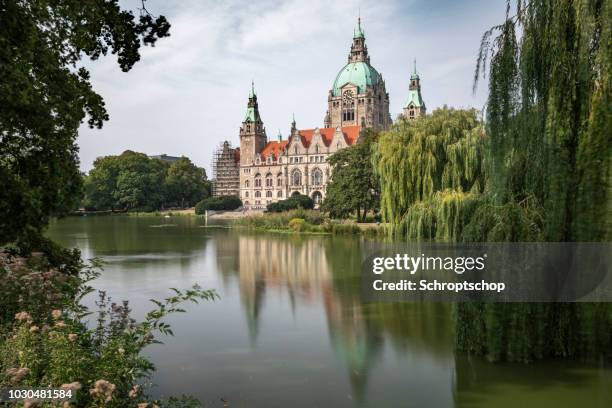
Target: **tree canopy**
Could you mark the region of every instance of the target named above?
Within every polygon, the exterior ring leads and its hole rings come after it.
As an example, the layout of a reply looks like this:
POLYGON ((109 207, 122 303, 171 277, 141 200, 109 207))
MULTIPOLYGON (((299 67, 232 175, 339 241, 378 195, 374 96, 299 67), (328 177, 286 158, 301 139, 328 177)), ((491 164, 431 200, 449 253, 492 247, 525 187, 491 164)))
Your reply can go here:
POLYGON ((204 170, 194 165, 188 158, 184 157, 171 163, 154 158, 150 158, 144 154, 130 151, 126 151, 118 156, 107 156, 99 158, 94 162, 94 167, 85 179, 85 192, 84 207, 91 209, 102 210, 115 209, 130 210, 134 209, 149 210, 155 210, 171 206, 184 207, 193 205, 210 195, 210 183, 204 179, 204 170))
POLYGON ((484 148, 485 142, 485 131, 474 110, 458 110, 445 107, 416 120, 402 120, 394 125, 388 132, 383 132, 375 146, 373 160, 376 172, 381 181, 381 210, 384 220, 390 223, 390 232, 395 235, 416 238, 458 239, 481 198, 485 184, 484 148))
POLYGON ((39 235, 51 216, 59 216, 74 208, 79 201, 82 182, 78 167, 78 148, 75 143, 79 126, 85 121, 91 127, 101 128, 108 116, 102 97, 92 89, 89 72, 80 62, 85 57, 93 61, 110 52, 116 55, 119 68, 128 72, 140 58, 140 45, 154 45, 158 39, 169 35, 170 25, 164 16, 154 17, 143 7, 137 17, 133 12, 121 9, 118 0, 68 0, 4 1, 0 2, 0 244, 14 241, 29 235, 39 235))
POLYGON ((361 136, 357 144, 338 151, 329 157, 328 161, 331 167, 331 180, 327 187, 326 197, 322 206, 323 210, 329 212, 332 217, 344 218, 353 213, 357 214, 358 221, 365 221, 368 210, 378 210, 380 189, 378 179, 375 175, 372 164, 371 151, 375 136, 371 131, 366 130, 361 136))

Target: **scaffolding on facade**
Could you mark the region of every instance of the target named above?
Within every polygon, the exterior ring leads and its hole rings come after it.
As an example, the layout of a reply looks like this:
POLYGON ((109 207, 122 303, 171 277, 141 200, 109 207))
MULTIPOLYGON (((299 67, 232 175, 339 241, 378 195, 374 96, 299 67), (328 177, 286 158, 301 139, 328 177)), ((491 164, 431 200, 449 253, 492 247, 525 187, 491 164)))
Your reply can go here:
POLYGON ((213 154, 212 173, 212 194, 214 197, 231 195, 235 196, 239 196, 239 149, 233 147, 229 141, 224 141, 216 148, 213 154))

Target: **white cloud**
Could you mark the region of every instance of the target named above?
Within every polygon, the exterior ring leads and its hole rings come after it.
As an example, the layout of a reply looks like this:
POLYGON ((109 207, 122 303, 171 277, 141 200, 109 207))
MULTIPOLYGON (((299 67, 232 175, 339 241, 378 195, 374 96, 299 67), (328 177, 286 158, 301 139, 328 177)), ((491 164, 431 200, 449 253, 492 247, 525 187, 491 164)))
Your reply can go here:
MULTIPOLYGON (((279 128, 286 135, 293 111, 300 128, 321 126, 327 103, 327 93, 336 74, 346 61, 359 6, 373 64, 384 76, 391 99, 392 117, 399 113, 407 91, 407 82, 413 58, 417 57, 423 84, 424 97, 430 110, 444 104, 482 107, 484 92, 474 97, 471 92, 474 59, 482 31, 499 20, 491 17, 498 8, 503 17, 503 0, 494 5, 487 1, 480 6, 446 15, 443 11, 431 13, 430 2, 407 2, 399 0, 357 1, 302 0, 228 1, 200 1, 162 2, 153 0, 146 3, 153 12, 166 15, 172 24, 171 37, 160 40, 155 48, 142 48, 142 60, 127 74, 120 72, 113 55, 90 64, 93 86, 105 99, 111 118, 102 131, 82 128, 78 142, 81 148, 82 169, 88 170, 97 156, 119 153, 127 149, 153 154, 187 155, 197 164, 209 169, 213 150, 222 139, 238 143, 238 129, 244 113, 250 81, 254 79, 259 98, 261 112, 270 137, 275 137, 279 128)), ((135 6, 126 0, 124 6, 135 6)))

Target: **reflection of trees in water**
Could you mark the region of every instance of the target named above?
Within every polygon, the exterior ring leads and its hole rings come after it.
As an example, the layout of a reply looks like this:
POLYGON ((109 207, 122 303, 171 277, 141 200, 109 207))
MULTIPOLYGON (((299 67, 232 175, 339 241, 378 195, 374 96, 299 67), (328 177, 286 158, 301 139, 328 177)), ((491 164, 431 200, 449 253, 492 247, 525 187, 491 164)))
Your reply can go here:
POLYGON ((415 352, 426 352, 447 360, 452 356, 452 324, 449 304, 412 303, 364 304, 361 294, 361 255, 364 250, 364 241, 358 238, 328 237, 311 237, 288 235, 229 233, 216 235, 216 246, 219 268, 225 277, 238 275, 241 297, 252 342, 256 341, 261 313, 265 300, 265 295, 272 290, 287 291, 292 309, 296 301, 309 303, 322 301, 325 308, 331 345, 338 358, 346 365, 354 399, 363 402, 370 371, 382 354, 385 338, 398 353, 415 352))
POLYGON ((78 247, 82 252, 84 257, 101 256, 111 263, 116 261, 121 262, 122 268, 141 268, 146 264, 155 266, 174 265, 178 264, 183 267, 188 266, 199 254, 204 253, 209 237, 202 229, 197 227, 201 221, 195 217, 177 217, 169 218, 146 216, 118 216, 111 216, 69 217, 51 226, 49 233, 52 239, 59 239, 62 244, 69 247, 78 247))

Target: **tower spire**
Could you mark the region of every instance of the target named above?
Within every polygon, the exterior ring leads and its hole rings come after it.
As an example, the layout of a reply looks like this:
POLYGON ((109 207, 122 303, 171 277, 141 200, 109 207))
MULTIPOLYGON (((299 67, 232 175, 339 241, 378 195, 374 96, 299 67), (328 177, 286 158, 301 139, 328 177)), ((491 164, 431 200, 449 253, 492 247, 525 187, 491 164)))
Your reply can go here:
POLYGON ((417 74, 416 65, 416 58, 414 58, 413 70, 413 74, 415 75, 417 74))
POLYGON ((249 94, 249 98, 251 98, 255 96, 254 81, 253 79, 251 82, 251 89, 249 94))

